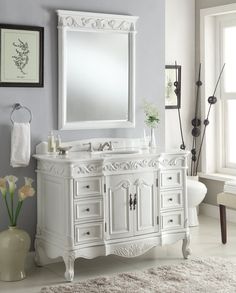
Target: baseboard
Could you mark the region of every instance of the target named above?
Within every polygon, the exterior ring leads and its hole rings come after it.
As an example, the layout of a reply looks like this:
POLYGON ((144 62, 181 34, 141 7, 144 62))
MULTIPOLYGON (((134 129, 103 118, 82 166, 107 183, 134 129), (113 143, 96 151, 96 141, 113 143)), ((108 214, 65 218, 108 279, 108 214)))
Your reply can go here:
MULTIPOLYGON (((37 266, 35 262, 35 251, 32 251, 28 252, 26 259, 25 264, 26 269, 30 270, 33 267, 37 266)), ((46 264, 56 263, 61 262, 63 262, 63 259, 60 257, 58 257, 54 259, 47 258, 47 262, 46 264)))
MULTIPOLYGON (((208 204, 204 203, 203 202, 200 206, 200 214, 214 218, 219 219, 219 210, 218 206, 208 204)), ((228 209, 227 207, 227 214, 226 212, 227 220, 228 221, 234 223, 236 223, 236 210, 228 209)))
POLYGON ((35 253, 34 251, 30 251, 27 255, 26 259, 25 264, 26 269, 30 270, 31 268, 35 266, 35 260, 34 262, 35 257, 35 253))

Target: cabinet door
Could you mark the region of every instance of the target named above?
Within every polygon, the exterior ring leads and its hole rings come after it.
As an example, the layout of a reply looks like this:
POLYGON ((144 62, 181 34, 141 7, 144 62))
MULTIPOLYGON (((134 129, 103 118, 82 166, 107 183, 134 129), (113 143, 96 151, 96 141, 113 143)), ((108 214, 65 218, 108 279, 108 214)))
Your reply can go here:
POLYGON ((135 192, 134 197, 136 197, 136 203, 134 213, 135 211, 135 222, 136 220, 135 229, 135 233, 136 235, 155 232, 157 229, 157 202, 156 198, 157 194, 156 179, 153 172, 145 173, 135 175, 134 185, 135 187, 135 192))
POLYGON ((133 235, 133 212, 130 208, 129 201, 130 201, 132 181, 132 176, 126 175, 115 175, 113 176, 109 176, 106 178, 107 190, 106 203, 107 201, 107 213, 108 211, 107 218, 108 225, 107 238, 110 239, 128 237, 133 235))

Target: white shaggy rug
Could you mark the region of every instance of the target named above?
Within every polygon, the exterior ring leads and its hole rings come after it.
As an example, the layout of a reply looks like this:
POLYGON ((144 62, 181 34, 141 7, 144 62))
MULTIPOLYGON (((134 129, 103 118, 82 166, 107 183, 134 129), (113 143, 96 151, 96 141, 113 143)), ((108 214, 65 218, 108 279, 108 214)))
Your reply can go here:
POLYGON ((236 293, 236 265, 222 258, 195 258, 182 262, 181 264, 155 267, 144 271, 117 274, 84 281, 77 283, 46 287, 41 289, 41 293, 108 293, 112 292, 143 293, 151 292, 160 293, 236 293))

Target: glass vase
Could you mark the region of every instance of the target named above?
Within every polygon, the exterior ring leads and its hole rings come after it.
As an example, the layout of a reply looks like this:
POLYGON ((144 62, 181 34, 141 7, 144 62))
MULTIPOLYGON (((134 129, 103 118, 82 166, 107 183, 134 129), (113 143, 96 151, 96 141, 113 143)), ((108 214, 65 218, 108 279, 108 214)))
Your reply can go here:
POLYGON ((151 128, 151 135, 150 140, 149 147, 152 149, 156 148, 156 143, 155 132, 155 128, 151 128))

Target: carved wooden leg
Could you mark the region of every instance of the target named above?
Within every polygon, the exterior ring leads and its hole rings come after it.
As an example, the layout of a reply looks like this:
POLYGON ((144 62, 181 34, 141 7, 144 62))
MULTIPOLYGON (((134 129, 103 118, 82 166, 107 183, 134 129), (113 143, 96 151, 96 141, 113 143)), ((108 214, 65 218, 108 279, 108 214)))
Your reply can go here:
POLYGON ((66 280, 70 282, 73 281, 74 275, 74 265, 75 257, 73 253, 70 253, 65 255, 64 254, 63 259, 65 264, 66 270, 64 275, 66 280))
POLYGON ((191 253, 191 249, 189 248, 190 240, 190 235, 186 235, 186 237, 187 238, 183 239, 182 250, 183 256, 186 260, 188 257, 191 253))
POLYGON ((219 205, 220 215, 221 232, 221 237, 223 245, 224 243, 225 245, 227 241, 227 237, 226 220, 226 207, 223 205, 219 205))

